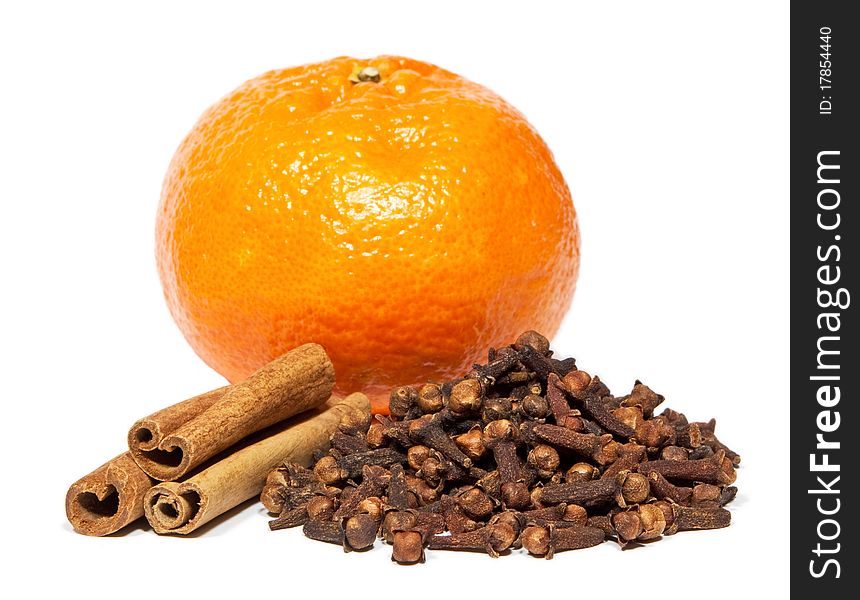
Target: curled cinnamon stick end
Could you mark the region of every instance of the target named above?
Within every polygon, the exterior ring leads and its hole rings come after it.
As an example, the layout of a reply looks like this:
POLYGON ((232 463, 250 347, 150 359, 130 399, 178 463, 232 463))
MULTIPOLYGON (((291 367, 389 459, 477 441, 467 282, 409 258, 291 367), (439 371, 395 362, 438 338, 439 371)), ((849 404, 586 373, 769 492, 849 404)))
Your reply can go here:
POLYGON ((159 481, 175 481, 208 459, 251 434, 322 404, 330 397, 334 384, 334 369, 324 349, 319 344, 305 344, 276 359, 253 374, 245 381, 200 395, 153 414, 135 423, 129 431, 128 438, 131 455, 144 472, 159 481))
POLYGON ((67 518, 78 533, 94 536, 104 536, 115 532, 144 515, 143 500, 146 493, 152 486, 152 481, 140 468, 131 457, 129 452, 125 452, 72 484, 67 493, 65 503, 67 518))
POLYGON ((183 482, 165 482, 151 488, 146 494, 142 504, 145 516, 156 533, 188 534, 223 513, 250 498, 259 495, 271 470, 285 461, 307 466, 311 464, 314 452, 325 447, 343 417, 357 409, 369 414, 370 402, 365 394, 355 393, 344 399, 332 398, 320 408, 290 420, 262 433, 260 438, 241 447, 183 482))

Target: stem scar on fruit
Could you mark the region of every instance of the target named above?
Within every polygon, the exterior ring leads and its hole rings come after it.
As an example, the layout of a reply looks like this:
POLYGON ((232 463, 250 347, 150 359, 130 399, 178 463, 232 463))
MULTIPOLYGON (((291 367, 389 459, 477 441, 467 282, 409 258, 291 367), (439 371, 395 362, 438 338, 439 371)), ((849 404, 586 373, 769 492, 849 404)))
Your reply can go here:
POLYGON ((381 80, 381 74, 377 68, 370 66, 366 66, 352 73, 349 78, 353 83, 364 82, 370 82, 379 83, 381 80))

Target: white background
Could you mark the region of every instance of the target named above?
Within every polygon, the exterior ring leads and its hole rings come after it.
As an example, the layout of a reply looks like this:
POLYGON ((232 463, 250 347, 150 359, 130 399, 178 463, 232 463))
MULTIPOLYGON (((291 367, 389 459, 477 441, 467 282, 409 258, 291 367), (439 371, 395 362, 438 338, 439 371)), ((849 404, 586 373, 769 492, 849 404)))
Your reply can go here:
POLYGON ((176 598, 192 592, 201 597, 336 593, 340 597, 380 597, 401 588, 416 597, 481 593, 486 598, 539 597, 558 586, 565 597, 599 589, 655 595, 661 587, 702 599, 727 593, 787 596, 788 578, 788 225, 788 2, 475 3, 434 1, 423 3, 177 3, 69 3, 1 9, 0 18, 0 161, 2 292, 0 296, 3 442, 2 519, 4 590, 28 597, 45 590, 69 597, 141 597, 154 592, 176 598), (223 382, 194 355, 172 322, 162 298, 154 261, 154 218, 164 171, 179 141, 206 107, 246 79, 267 70, 348 54, 363 57, 398 53, 436 63, 493 88, 525 113, 548 142, 572 190, 583 233, 582 270, 573 307, 554 342, 559 355, 573 355, 620 393, 639 377, 667 397, 667 404, 697 419, 719 418, 718 435, 744 455, 730 529, 682 534, 624 553, 612 543, 543 561, 520 555, 491 560, 487 556, 433 553, 422 567, 402 568, 389 562, 389 547, 344 557, 336 547, 304 540, 298 530, 268 533, 263 507, 251 502, 196 538, 160 537, 140 526, 119 537, 93 539, 75 534, 64 518, 63 501, 68 484, 123 450, 126 429, 136 418, 223 382))

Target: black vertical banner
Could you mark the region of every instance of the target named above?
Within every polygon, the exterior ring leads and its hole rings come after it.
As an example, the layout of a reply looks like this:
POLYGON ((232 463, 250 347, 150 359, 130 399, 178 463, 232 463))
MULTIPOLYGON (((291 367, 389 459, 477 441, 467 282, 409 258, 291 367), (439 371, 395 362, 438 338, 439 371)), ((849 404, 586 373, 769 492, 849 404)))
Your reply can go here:
POLYGON ((856 205, 860 200, 858 151, 860 132, 855 115, 860 108, 856 80, 860 75, 858 52, 860 24, 855 17, 854 2, 791 2, 791 201, 791 573, 792 591, 802 595, 812 592, 829 599, 857 597, 860 568, 856 561, 858 546, 857 512, 860 423, 857 407, 860 401, 857 308, 860 292, 856 285, 860 264, 857 248, 860 228, 856 205))

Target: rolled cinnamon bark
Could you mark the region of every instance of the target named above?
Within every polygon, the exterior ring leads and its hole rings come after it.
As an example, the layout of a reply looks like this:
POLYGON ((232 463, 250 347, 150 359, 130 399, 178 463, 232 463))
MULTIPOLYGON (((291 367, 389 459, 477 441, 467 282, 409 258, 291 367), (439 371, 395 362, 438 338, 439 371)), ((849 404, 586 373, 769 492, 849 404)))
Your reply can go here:
POLYGON ((330 397, 334 384, 334 369, 324 349, 319 344, 305 344, 285 354, 254 373, 245 381, 200 395, 153 414, 136 422, 129 431, 128 438, 131 455, 144 472, 159 481, 174 481, 186 475, 190 470, 249 435, 298 414, 321 405, 330 397))
POLYGON ((152 487, 153 483, 149 476, 144 473, 132 458, 129 452, 125 452, 72 484, 67 493, 65 503, 67 517, 76 531, 85 535, 100 536, 111 534, 143 516, 143 500, 146 492, 152 487))
POLYGON ((157 533, 187 534, 244 501, 260 494, 269 471, 286 460, 307 466, 311 464, 314 452, 326 446, 345 413, 356 408, 370 414, 370 401, 364 394, 356 393, 344 399, 332 398, 324 406, 279 425, 264 437, 235 451, 183 482, 167 482, 152 487, 147 493, 143 503, 146 518, 157 533))

